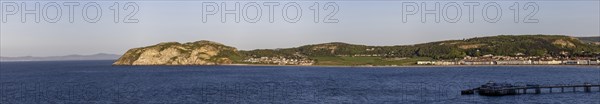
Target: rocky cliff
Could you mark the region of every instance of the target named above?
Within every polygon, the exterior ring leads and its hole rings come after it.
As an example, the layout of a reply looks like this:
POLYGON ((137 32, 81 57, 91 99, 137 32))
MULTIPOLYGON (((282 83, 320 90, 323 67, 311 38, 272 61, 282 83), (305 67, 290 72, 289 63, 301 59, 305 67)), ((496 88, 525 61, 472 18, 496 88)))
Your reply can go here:
POLYGON ((239 57, 239 55, 236 48, 224 45, 219 43, 204 40, 201 41, 186 43, 168 42, 146 47, 130 49, 112 65, 209 65, 226 64, 230 64, 239 57))

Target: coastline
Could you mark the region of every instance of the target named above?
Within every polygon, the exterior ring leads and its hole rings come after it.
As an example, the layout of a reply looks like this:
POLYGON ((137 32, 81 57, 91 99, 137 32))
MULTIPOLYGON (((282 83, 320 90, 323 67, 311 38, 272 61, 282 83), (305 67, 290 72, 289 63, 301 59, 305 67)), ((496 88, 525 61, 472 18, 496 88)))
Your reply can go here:
MULTIPOLYGON (((600 65, 409 65, 387 66, 379 66, 359 65, 355 66, 347 65, 285 65, 263 64, 231 64, 209 65, 117 65, 111 64, 111 66, 259 66, 280 67, 346 67, 367 68, 389 68, 400 67, 398 68, 405 67, 496 67, 500 66, 517 67, 598 67, 600 70, 600 65)), ((27 63, 28 62, 62 62, 60 61, 67 62, 88 61, 115 61, 113 60, 51 60, 47 61, 0 61, 0 62, 5 63, 19 63, 23 62, 27 63)))
MULTIPOLYGON (((286 67, 286 66, 293 67, 347 67, 366 68, 379 68, 379 67, 383 68, 390 67, 388 68, 401 67, 496 67, 500 66, 517 67, 523 66, 532 67, 596 67, 600 68, 600 66, 596 65, 408 65, 388 66, 367 66, 363 65, 359 66, 337 65, 279 65, 261 64, 225 64, 221 65, 214 65, 217 66, 273 66, 273 67, 277 66, 286 67)), ((181 65, 184 66, 189 66, 187 65, 181 65)), ((166 66, 170 66, 172 65, 168 65, 166 66)))

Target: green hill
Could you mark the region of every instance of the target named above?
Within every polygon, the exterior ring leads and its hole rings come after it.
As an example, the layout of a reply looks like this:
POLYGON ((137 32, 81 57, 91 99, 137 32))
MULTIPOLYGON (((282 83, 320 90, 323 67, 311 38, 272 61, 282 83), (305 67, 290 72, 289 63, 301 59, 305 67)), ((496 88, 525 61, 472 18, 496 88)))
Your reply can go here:
POLYGON ((503 36, 484 37, 461 40, 454 40, 438 42, 435 42, 417 45, 420 49, 431 50, 423 52, 419 51, 421 56, 435 57, 440 54, 450 56, 441 58, 451 58, 455 56, 467 55, 472 56, 477 56, 485 54, 501 55, 508 56, 513 56, 521 54, 525 56, 559 56, 566 52, 568 56, 588 56, 596 54, 597 55, 600 51, 599 45, 594 45, 586 44, 576 38, 566 36, 552 35, 531 35, 511 36, 501 35, 503 36), (442 50, 453 50, 451 51, 440 51, 442 50), (442 47, 446 47, 448 49, 442 49, 442 47))
POLYGON ((337 42, 308 45, 293 48, 275 49, 267 49, 247 51, 242 51, 243 56, 254 57, 271 57, 278 56, 289 58, 303 57, 316 60, 316 64, 325 65, 398 65, 414 64, 418 60, 449 59, 462 58, 466 56, 479 56, 488 54, 504 56, 551 56, 555 57, 562 56, 566 56, 591 57, 600 56, 600 45, 586 44, 577 38, 558 35, 499 35, 501 36, 483 37, 479 37, 461 40, 450 40, 410 45, 388 46, 368 46, 337 42))
POLYGON ((502 36, 480 37, 462 40, 450 40, 412 45, 398 46, 374 46, 358 45, 338 42, 319 44, 307 45, 294 48, 289 48, 272 50, 266 49, 261 50, 245 51, 244 53, 251 55, 264 56, 258 53, 269 53, 266 55, 291 55, 297 52, 304 55, 311 56, 333 56, 367 54, 378 54, 390 57, 414 57, 412 56, 439 58, 445 59, 452 58, 460 58, 466 55, 473 56, 487 54, 513 56, 521 53, 525 56, 544 56, 542 55, 558 56, 562 52, 568 52, 575 56, 588 55, 600 52, 598 45, 594 45, 586 44, 576 38, 566 36, 554 35, 521 35, 517 36, 501 35, 502 36))

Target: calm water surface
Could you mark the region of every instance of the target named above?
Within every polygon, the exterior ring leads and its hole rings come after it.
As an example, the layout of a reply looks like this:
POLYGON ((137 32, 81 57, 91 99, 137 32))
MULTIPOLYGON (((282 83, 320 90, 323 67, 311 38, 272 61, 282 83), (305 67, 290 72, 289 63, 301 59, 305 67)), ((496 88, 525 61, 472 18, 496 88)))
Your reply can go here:
POLYGON ((575 66, 490 66, 468 67, 397 67, 393 68, 337 67, 302 67, 280 66, 132 66, 111 66, 112 61, 63 61, 59 62, 0 62, 0 104, 25 103, 73 103, 77 104, 102 103, 122 103, 131 104, 140 103, 144 104, 163 103, 255 103, 299 103, 303 104, 310 103, 354 103, 358 104, 371 103, 379 104, 386 103, 435 103, 439 104, 460 103, 482 103, 486 104, 529 103, 600 104, 600 91, 595 87, 591 93, 577 92, 535 94, 495 97, 488 97, 476 95, 460 95, 460 90, 476 87, 489 81, 523 84, 533 83, 538 84, 565 84, 591 82, 600 84, 600 68, 596 66, 579 67, 575 66))

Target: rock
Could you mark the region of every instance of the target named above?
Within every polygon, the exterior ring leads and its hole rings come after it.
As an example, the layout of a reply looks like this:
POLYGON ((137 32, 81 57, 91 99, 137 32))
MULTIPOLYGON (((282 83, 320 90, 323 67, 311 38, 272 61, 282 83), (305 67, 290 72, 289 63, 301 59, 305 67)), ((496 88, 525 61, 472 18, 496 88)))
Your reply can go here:
POLYGON ((232 58, 241 56, 238 53, 236 48, 224 45, 219 43, 204 40, 195 42, 180 44, 182 43, 172 42, 160 43, 156 45, 139 48, 130 49, 112 65, 209 65, 228 64, 232 64, 233 60, 232 58))

